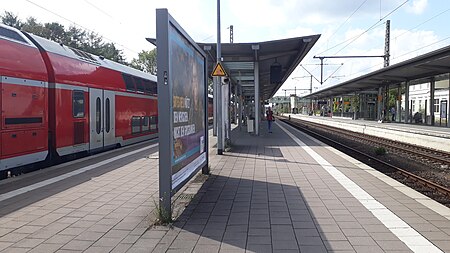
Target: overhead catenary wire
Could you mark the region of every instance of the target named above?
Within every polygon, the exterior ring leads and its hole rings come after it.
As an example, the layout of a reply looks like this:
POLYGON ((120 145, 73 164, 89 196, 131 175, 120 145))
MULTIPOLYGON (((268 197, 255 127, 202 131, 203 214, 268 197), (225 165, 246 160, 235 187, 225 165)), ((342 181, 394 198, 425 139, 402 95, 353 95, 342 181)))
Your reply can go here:
MULTIPOLYGON (((362 33, 352 38, 346 45, 336 52, 333 54, 335 55, 339 53, 363 35, 376 28, 381 25, 385 24, 385 22, 384 22, 380 24, 380 22, 388 17, 393 13, 395 12, 407 3, 410 0, 405 0, 404 2, 399 5, 391 11, 382 17, 380 17, 380 19, 362 33)), ((325 50, 324 52, 328 51, 329 50, 325 50)), ((348 39, 346 42, 349 41, 348 39)), ((342 44, 344 43, 339 43, 342 44)), ((337 46, 333 47, 334 48, 337 46)))
POLYGON ((116 20, 116 18, 108 13, 102 9, 98 7, 89 1, 88 0, 84 0, 84 2, 85 2, 89 5, 96 9, 98 11, 102 13, 106 16, 119 23, 120 24, 122 24, 122 22, 116 20))
MULTIPOLYGON (((435 41, 431 43, 421 47, 405 53, 401 55, 394 57, 393 56, 393 60, 397 59, 404 56, 418 51, 433 45, 440 43, 449 39, 450 39, 450 36, 449 36, 437 41, 435 41)), ((383 65, 383 63, 379 63, 363 69, 353 74, 348 75, 350 76, 354 76, 361 73, 364 73, 368 70, 378 66, 383 65)))
POLYGON ((332 34, 327 38, 330 38, 338 32, 342 26, 344 26, 358 10, 369 0, 364 0, 351 14, 332 34))
POLYGON ((365 31, 360 34, 338 44, 319 53, 317 54, 319 55, 324 53, 341 45, 349 41, 351 41, 349 43, 335 53, 334 54, 334 55, 338 53, 344 49, 363 35, 376 28, 381 25, 385 24, 384 23, 378 24, 385 19, 393 13, 399 9, 409 1, 410 0, 405 0, 405 1, 390 12, 381 18, 371 26, 365 30, 365 31))
MULTIPOLYGON (((450 11, 450 7, 449 9, 444 10, 439 13, 420 23, 416 25, 404 32, 394 38, 394 40, 423 25, 438 17, 447 12, 450 11)), ((404 56, 418 51, 428 47, 444 41, 449 39, 450 37, 450 36, 437 41, 436 41, 421 47, 417 49, 412 50, 398 56, 393 57, 392 59, 397 59, 404 56)), ((357 74, 366 72, 366 71, 378 66, 382 65, 382 63, 378 63, 367 68, 361 70, 355 73, 349 75, 352 76, 357 75, 357 74)))
POLYGON ((397 59, 401 57, 418 51, 430 46, 437 44, 446 40, 450 39, 450 36, 449 36, 447 37, 446 37, 440 40, 433 42, 429 44, 416 49, 403 54, 395 57, 392 59, 397 59))
MULTIPOLYGON (((339 31, 351 18, 368 0, 365 0, 351 13, 343 23, 341 23, 337 29, 329 36, 328 35, 327 41, 327 45, 330 38, 338 32, 336 31, 339 31)), ((330 49, 327 49, 323 52, 325 52, 332 48, 328 48, 330 49)), ((321 50, 323 47, 323 46, 319 49, 321 50)))
MULTIPOLYGON (((75 25, 87 31, 91 32, 96 33, 95 31, 88 28, 75 22, 75 21, 69 19, 65 17, 38 4, 30 0, 25 0, 25 1, 30 3, 58 17, 75 25)), ((127 50, 136 54, 140 53, 138 52, 125 46, 125 45, 118 43, 111 39, 105 36, 101 36, 111 42, 120 46, 127 50)))
POLYGON ((413 27, 402 33, 394 38, 394 40, 398 38, 415 29, 432 20, 449 11, 450 11, 450 8, 447 9, 435 15, 421 23, 413 27))
POLYGON ((335 55, 340 52, 363 35, 373 29, 374 29, 375 26, 383 20, 399 9, 409 1, 410 0, 407 0, 398 6, 393 10, 384 16, 378 21, 373 25, 370 27, 365 31, 359 35, 355 37, 355 38, 342 48, 335 53, 334 55, 335 55))

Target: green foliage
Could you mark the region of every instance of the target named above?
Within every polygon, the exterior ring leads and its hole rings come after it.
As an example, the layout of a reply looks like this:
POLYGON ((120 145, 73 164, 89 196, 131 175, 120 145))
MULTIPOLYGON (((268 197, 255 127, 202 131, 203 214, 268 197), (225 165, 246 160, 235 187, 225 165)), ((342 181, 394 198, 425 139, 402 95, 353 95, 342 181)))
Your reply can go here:
POLYGON ((379 147, 375 148, 375 154, 378 155, 385 155, 386 153, 386 149, 383 147, 379 147))
POLYGON ((128 65, 124 58, 122 50, 117 49, 114 43, 107 43, 103 41, 103 38, 96 33, 87 31, 71 26, 67 29, 62 25, 56 22, 46 23, 43 24, 39 22, 33 17, 28 17, 26 21, 22 22, 17 16, 10 12, 5 11, 4 15, 0 15, 1 21, 5 24, 16 28, 59 43, 93 54, 102 56, 113 61, 128 65))
POLYGON ((156 49, 152 49, 154 50, 146 51, 144 50, 139 53, 137 60, 136 58, 131 61, 131 67, 133 67, 140 70, 151 74, 156 75, 157 71, 157 53, 156 49))
POLYGON ((1 16, 1 20, 3 24, 14 27, 18 29, 22 29, 20 28, 24 25, 23 24, 20 20, 17 15, 16 15, 11 12, 5 11, 6 12, 2 15, 1 16))
POLYGON ((170 213, 165 209, 162 207, 158 205, 157 205, 155 210, 156 212, 157 220, 156 224, 160 225, 164 225, 172 223, 173 221, 171 213, 170 213))
POLYGON ((357 95, 353 95, 350 99, 351 106, 355 112, 359 111, 359 109, 360 97, 357 95))
POLYGON ((399 96, 397 87, 389 90, 388 101, 387 107, 388 109, 392 107, 394 107, 395 109, 396 105, 397 97, 399 96))

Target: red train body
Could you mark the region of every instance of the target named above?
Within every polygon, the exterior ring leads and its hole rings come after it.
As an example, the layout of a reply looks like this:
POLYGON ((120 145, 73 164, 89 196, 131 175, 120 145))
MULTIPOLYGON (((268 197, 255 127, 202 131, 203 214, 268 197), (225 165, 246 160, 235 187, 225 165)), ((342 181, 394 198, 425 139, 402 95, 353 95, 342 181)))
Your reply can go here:
POLYGON ((10 27, 0 25, 0 84, 1 90, 0 103, 1 107, 0 144, 0 173, 25 165, 83 152, 95 152, 112 147, 130 144, 152 138, 157 137, 157 88, 155 76, 119 64, 100 57, 67 47, 31 34, 24 33, 10 27))

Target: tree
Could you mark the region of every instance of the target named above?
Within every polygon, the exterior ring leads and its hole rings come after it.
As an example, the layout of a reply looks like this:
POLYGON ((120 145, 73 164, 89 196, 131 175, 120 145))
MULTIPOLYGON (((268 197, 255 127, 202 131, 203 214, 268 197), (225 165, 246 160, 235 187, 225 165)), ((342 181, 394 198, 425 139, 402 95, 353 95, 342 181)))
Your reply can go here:
POLYGON ((144 50, 139 53, 137 60, 135 57, 131 62, 131 67, 133 67, 142 71, 147 72, 151 74, 156 75, 157 71, 157 53, 156 49, 152 49, 154 50, 146 51, 144 50))
POLYGON ((17 15, 15 15, 11 12, 5 11, 3 15, 1 15, 1 19, 3 24, 14 27, 14 28, 21 29, 21 28, 23 25, 23 24, 20 20, 17 15))
POLYGON ((66 36, 64 39, 63 44, 75 48, 80 49, 83 47, 84 39, 86 36, 86 31, 79 29, 74 26, 70 26, 68 30, 66 32, 66 36))
POLYGON ((106 58, 111 60, 125 65, 129 65, 124 58, 122 50, 120 50, 116 48, 114 43, 104 43, 106 44, 102 44, 101 47, 98 48, 98 55, 104 56, 106 58))
POLYGON ((114 43, 108 43, 104 42, 102 37, 95 32, 91 32, 71 26, 66 30, 64 26, 56 22, 47 23, 43 24, 38 22, 34 17, 28 17, 24 24, 17 16, 10 12, 5 11, 4 15, 0 15, 1 20, 5 24, 36 35, 89 53, 105 57, 110 60, 118 62, 122 64, 128 65, 124 58, 122 50, 117 49, 114 43))
POLYGON ((45 31, 44 31, 45 29, 43 25, 38 22, 37 21, 34 17, 29 17, 26 22, 25 22, 21 28, 21 30, 34 34, 40 36, 44 37, 45 31))

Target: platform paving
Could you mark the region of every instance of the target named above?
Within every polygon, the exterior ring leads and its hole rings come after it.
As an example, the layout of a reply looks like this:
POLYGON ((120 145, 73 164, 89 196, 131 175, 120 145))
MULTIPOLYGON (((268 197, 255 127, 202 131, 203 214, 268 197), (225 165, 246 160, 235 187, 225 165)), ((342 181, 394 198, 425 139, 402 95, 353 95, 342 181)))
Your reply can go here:
POLYGON ((375 216, 378 209, 363 204, 351 192, 324 169, 289 136, 282 131, 278 124, 274 126, 274 133, 270 134, 261 129, 261 136, 254 136, 238 131, 234 132, 231 150, 222 156, 212 156, 210 162, 212 169, 212 174, 171 228, 161 227, 154 227, 145 233, 138 241, 152 239, 145 247, 134 244, 129 250, 140 252, 148 252, 147 245, 153 247, 153 252, 412 252, 450 252, 449 242, 450 210, 437 204, 440 214, 417 201, 434 202, 417 192, 412 198, 403 193, 408 188, 387 178, 371 169, 321 143, 313 141, 301 135, 296 135, 336 168, 377 200, 372 205, 381 204, 393 212, 399 216, 375 216), (404 226, 403 221, 410 225, 404 226))
POLYGON ((211 175, 207 177, 199 175, 186 186, 179 194, 181 200, 174 205, 176 220, 171 226, 154 226, 154 211, 158 193, 158 165, 155 155, 138 154, 115 164, 113 170, 76 180, 77 184, 68 186, 66 182, 56 183, 45 188, 0 203, 0 252, 354 252, 450 252, 450 213, 448 209, 327 146, 292 130, 287 126, 277 121, 269 135, 262 124, 260 136, 255 136, 235 128, 232 134, 231 149, 221 156, 215 155, 215 138, 211 137, 210 163, 211 175))

